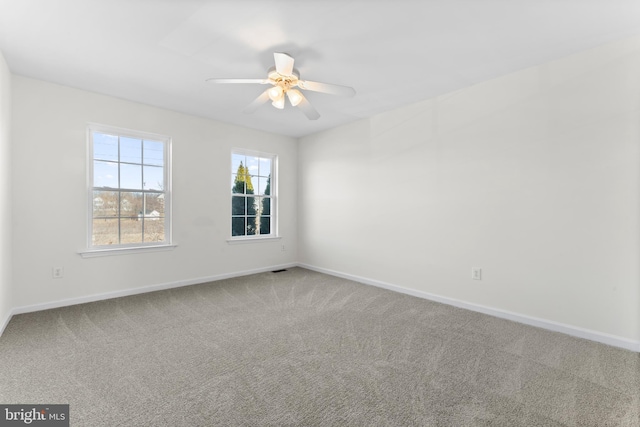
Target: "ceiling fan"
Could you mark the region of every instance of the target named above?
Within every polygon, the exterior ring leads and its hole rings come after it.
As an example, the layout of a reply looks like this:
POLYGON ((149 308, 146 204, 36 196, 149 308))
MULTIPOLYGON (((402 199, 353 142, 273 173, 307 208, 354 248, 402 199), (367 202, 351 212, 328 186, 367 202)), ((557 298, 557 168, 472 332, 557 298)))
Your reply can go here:
POLYGON ((261 79, 237 79, 215 78, 206 79, 210 82, 220 84, 268 84, 272 85, 244 109, 244 113, 252 113, 260 106, 270 100, 275 108, 283 109, 285 105, 285 94, 292 106, 297 107, 306 115, 309 120, 316 120, 321 116, 296 87, 305 90, 351 97, 355 95, 355 90, 351 87, 305 80, 300 80, 300 72, 294 68, 294 58, 285 53, 274 53, 275 67, 269 68, 267 78, 261 79))

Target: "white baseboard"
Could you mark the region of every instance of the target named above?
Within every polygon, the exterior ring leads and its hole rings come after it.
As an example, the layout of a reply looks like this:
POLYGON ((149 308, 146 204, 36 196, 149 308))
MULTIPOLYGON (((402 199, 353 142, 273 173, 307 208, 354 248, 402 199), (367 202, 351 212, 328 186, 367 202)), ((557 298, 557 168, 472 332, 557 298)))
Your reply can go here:
POLYGON ((86 296, 61 300, 45 303, 13 308, 0 323, 0 337, 11 319, 13 315, 38 311, 85 303, 121 297, 180 287, 204 283, 299 266, 307 269, 377 287, 474 311, 493 316, 597 342, 633 351, 640 352, 640 342, 631 340, 625 338, 521 314, 484 306, 399 286, 376 280, 362 277, 302 263, 291 263, 255 269, 178 281, 86 296))
POLYGON ((617 347, 636 352, 640 352, 640 342, 621 337, 556 322, 499 309, 484 306, 403 287, 372 279, 362 277, 302 263, 298 263, 299 267, 342 278, 394 291, 405 294, 454 306, 513 321, 593 341, 617 347))
MULTIPOLYGON (((212 276, 202 277, 159 284, 130 289, 97 294, 81 297, 73 298, 38 304, 18 307, 13 309, 6 321, 8 323, 12 315, 32 312, 74 305, 145 293, 174 288, 205 283, 271 271, 279 269, 291 268, 298 265, 295 263, 289 263, 261 268, 221 274, 212 276)), ((0 329, 0 335, 3 330, 4 329, 0 329)))
POLYGON ((9 310, 9 311, 6 316, 5 319, 0 319, 0 335, 1 337, 5 329, 9 323, 14 313, 13 310, 9 310))

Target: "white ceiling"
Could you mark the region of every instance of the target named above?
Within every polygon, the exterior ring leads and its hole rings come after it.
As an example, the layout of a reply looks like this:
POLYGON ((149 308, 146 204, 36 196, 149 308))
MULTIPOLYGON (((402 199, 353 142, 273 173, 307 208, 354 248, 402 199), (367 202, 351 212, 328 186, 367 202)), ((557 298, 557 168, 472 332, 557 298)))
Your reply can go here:
POLYGON ((542 63, 640 32, 640 0, 222 0, 0 0, 0 48, 13 73, 284 135, 303 136, 542 63), (307 97, 321 114, 320 120, 310 121, 290 104, 280 111, 267 104, 251 115, 241 111, 265 89, 259 85, 215 85, 204 81, 208 78, 264 78, 276 51, 292 54, 303 79, 352 86, 358 93, 352 98, 306 92, 307 97))

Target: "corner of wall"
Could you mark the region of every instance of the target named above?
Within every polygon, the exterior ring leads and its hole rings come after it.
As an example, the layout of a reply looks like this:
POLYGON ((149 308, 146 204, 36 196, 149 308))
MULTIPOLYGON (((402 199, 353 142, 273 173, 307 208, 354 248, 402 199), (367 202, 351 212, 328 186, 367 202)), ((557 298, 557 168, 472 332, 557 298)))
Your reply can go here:
POLYGON ((12 210, 12 189, 11 126, 12 99, 11 94, 11 72, 0 50, 0 233, 3 237, 0 242, 0 336, 12 317, 12 210))

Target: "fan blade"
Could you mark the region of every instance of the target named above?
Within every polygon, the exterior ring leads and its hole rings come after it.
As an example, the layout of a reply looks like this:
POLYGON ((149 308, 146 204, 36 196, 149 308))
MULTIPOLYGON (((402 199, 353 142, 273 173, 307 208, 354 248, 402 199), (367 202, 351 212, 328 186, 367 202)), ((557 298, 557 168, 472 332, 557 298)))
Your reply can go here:
POLYGON ((265 103, 270 100, 268 93, 269 89, 267 89, 250 104, 243 110, 243 112, 248 114, 256 111, 256 109, 265 103))
POLYGON ((291 76, 293 73, 294 59, 286 53, 274 53, 274 57, 276 70, 280 75, 287 76, 291 76))
POLYGON ((265 84, 269 82, 268 79, 238 79, 216 78, 210 78, 205 81, 210 83, 223 84, 234 84, 238 83, 243 84, 265 84))
POLYGON ((311 81, 304 81, 300 80, 297 85, 302 89, 312 91, 345 96, 350 97, 354 96, 356 92, 354 88, 340 85, 330 84, 311 81))
POLYGON ((304 114, 306 115, 309 120, 317 120, 320 116, 320 115, 317 110, 313 107, 305 97, 301 93, 302 99, 298 104, 297 107, 301 109, 304 114))

